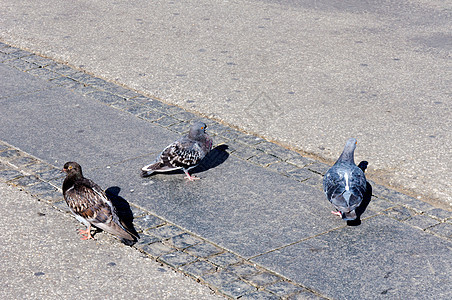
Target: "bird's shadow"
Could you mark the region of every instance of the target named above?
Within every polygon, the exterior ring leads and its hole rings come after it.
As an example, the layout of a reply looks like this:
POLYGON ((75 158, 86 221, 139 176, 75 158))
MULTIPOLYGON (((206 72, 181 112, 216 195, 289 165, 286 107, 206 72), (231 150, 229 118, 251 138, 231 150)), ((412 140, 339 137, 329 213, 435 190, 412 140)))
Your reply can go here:
POLYGON ((134 217, 129 204, 126 200, 119 195, 121 189, 117 186, 113 186, 106 189, 105 193, 108 198, 112 203, 121 222, 123 226, 139 239, 139 235, 134 227, 133 222, 134 217))
POLYGON ((230 154, 226 151, 229 147, 229 146, 225 144, 221 144, 212 149, 204 158, 197 167, 196 167, 192 169, 192 173, 197 173, 204 172, 212 168, 214 168, 220 165, 225 162, 228 158, 230 154))
MULTIPOLYGON (((357 217, 355 220, 348 220, 347 223, 348 226, 357 226, 361 224, 360 216, 364 213, 371 200, 372 192, 372 188, 371 184, 367 181, 366 182, 366 190, 363 196, 363 199, 359 207, 355 209, 355 210, 357 217)), ((361 161, 358 165, 358 166, 364 173, 367 168, 368 164, 368 162, 367 161, 361 161)))

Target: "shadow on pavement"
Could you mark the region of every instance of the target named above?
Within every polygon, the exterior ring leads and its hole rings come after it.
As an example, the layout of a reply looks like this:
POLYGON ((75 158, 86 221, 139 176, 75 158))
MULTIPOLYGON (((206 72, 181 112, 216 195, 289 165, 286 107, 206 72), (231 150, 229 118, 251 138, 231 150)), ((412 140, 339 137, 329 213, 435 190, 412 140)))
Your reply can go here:
POLYGON ((123 226, 139 239, 140 238, 135 228, 134 229, 133 221, 134 217, 129 204, 125 199, 119 196, 120 188, 116 186, 113 186, 106 189, 105 192, 108 198, 110 199, 123 226))
MULTIPOLYGON (((372 192, 372 188, 371 184, 367 181, 366 182, 366 191, 363 197, 361 204, 355 211, 358 217, 354 220, 347 221, 347 225, 350 226, 359 226, 361 223, 360 217, 365 211, 371 200, 372 192)), ((367 168, 368 164, 368 162, 367 161, 361 161, 358 165, 358 166, 364 173, 367 168)))

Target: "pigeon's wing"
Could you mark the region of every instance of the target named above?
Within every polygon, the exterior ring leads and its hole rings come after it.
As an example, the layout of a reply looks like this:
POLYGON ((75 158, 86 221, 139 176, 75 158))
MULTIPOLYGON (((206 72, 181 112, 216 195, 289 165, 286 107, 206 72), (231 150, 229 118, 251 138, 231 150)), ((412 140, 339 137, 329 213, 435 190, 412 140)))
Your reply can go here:
POLYGON ((67 203, 72 212, 76 215, 79 216, 93 225, 103 230, 119 237, 124 240, 130 240, 134 241, 135 237, 130 233, 121 225, 118 217, 110 201, 106 196, 103 190, 99 186, 89 179, 83 179, 83 180, 76 182, 73 187, 67 190, 64 196, 67 203))
POLYGON ((355 208, 360 205, 365 195, 367 182, 363 171, 359 168, 358 167, 354 167, 350 173, 349 178, 349 189, 352 195, 350 197, 349 202, 349 206, 355 208))
POLYGON ((199 142, 191 140, 185 138, 175 142, 169 146, 164 150, 160 156, 160 160, 162 161, 164 165, 175 168, 179 168, 188 169, 195 166, 203 159, 206 154, 199 142))
POLYGON ((334 204, 334 205, 341 204, 339 199, 338 198, 339 195, 342 195, 345 190, 345 183, 343 179, 343 176, 338 172, 336 167, 334 166, 328 170, 324 177, 323 182, 324 191, 326 195, 328 200, 334 204), (336 201, 337 203, 333 202, 336 201))

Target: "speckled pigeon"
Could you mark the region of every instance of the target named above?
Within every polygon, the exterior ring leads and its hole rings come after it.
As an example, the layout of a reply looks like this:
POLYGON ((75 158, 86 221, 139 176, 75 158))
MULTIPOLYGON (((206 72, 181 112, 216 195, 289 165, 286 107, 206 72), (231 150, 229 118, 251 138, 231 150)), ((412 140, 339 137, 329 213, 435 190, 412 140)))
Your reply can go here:
POLYGON ((185 172, 186 176, 185 178, 192 181, 200 178, 190 175, 188 171, 193 168, 196 167, 212 148, 212 140, 205 132, 207 125, 202 122, 195 122, 190 128, 188 135, 183 137, 169 145, 163 150, 155 161, 150 164, 143 167, 141 175, 143 177, 149 176, 155 172, 166 172, 174 170, 181 169, 185 172))
POLYGON ((361 203, 366 190, 366 179, 363 171, 355 165, 354 158, 354 151, 358 140, 351 138, 347 142, 343 151, 336 163, 328 170, 324 177, 323 183, 324 191, 328 199, 335 207, 339 211, 332 211, 332 213, 342 217, 345 220, 355 220, 357 217, 355 210, 361 203))
POLYGON ((122 225, 113 205, 104 192, 98 185, 91 180, 83 177, 81 166, 75 162, 68 162, 64 165, 63 170, 67 175, 63 183, 63 192, 64 198, 71 211, 80 222, 87 226, 87 230, 79 230, 83 240, 92 239, 91 232, 91 224, 99 228, 118 237, 125 245, 131 245, 137 241, 137 237, 134 235, 122 225))

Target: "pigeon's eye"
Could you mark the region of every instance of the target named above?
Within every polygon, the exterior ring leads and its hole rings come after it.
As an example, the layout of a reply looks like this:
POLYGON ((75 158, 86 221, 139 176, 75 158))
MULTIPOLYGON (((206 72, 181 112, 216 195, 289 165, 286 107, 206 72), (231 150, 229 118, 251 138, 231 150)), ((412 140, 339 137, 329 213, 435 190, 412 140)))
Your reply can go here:
POLYGON ((68 166, 68 170, 72 169, 74 167, 72 166, 68 166))

